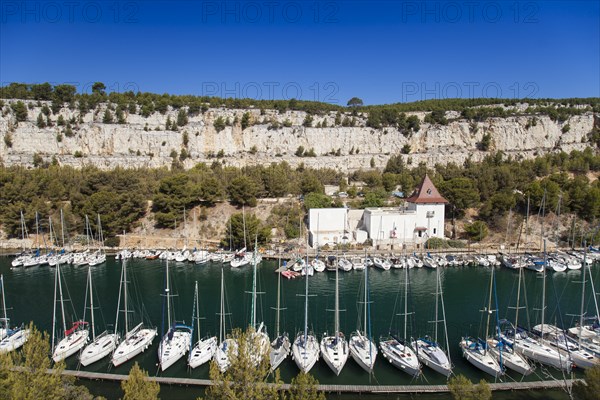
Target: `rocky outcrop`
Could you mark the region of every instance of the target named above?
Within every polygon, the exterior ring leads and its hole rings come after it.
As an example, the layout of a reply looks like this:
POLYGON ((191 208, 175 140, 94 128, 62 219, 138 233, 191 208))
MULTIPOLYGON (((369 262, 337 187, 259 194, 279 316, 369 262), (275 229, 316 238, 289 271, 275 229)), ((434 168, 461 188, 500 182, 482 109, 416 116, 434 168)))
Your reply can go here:
MULTIPOLYGON (((73 137, 67 137, 64 126, 57 126, 58 115, 50 115, 54 127, 37 128, 36 120, 41 110, 39 102, 29 102, 28 120, 17 124, 9 105, 12 101, 6 101, 0 120, 0 158, 5 165, 33 165, 35 156, 49 162, 54 157, 59 164, 76 166, 93 165, 102 168, 120 166, 126 168, 171 166, 175 154, 178 160, 184 149, 183 166, 189 168, 199 162, 213 162, 217 158, 229 165, 238 166, 285 161, 295 166, 301 163, 314 168, 326 167, 350 171, 370 167, 372 158, 376 167, 383 167, 391 155, 411 151, 403 157, 414 165, 424 162, 431 166, 437 163, 463 163, 468 157, 477 162, 491 152, 500 151, 516 159, 529 158, 548 152, 582 150, 588 145, 588 135, 594 125, 594 115, 590 113, 574 116, 563 122, 555 122, 545 115, 492 118, 482 122, 475 123, 459 119, 452 120, 448 125, 434 125, 423 122, 426 113, 408 113, 419 116, 421 123, 420 130, 407 136, 395 128, 374 129, 366 126, 366 115, 357 115, 353 127, 334 126, 336 113, 314 117, 313 126, 327 122, 324 128, 302 126, 307 113, 299 111, 210 109, 205 113, 189 117, 189 123, 175 131, 165 130, 166 119, 177 120, 177 110, 170 110, 165 114, 155 113, 147 118, 137 114, 126 115, 126 124, 105 124, 101 122, 106 105, 86 114, 79 120, 79 111, 64 108, 59 112, 67 122, 71 118, 79 121, 73 124, 73 137), (313 150, 317 157, 299 157, 294 154, 300 146, 313 150), (214 126, 214 121, 220 117, 231 123, 218 133, 214 126), (484 135, 490 135, 491 144, 487 152, 478 149, 484 135), (251 126, 241 130, 240 122, 244 113, 250 113, 251 126)), ((458 113, 446 113, 451 118, 458 113)))

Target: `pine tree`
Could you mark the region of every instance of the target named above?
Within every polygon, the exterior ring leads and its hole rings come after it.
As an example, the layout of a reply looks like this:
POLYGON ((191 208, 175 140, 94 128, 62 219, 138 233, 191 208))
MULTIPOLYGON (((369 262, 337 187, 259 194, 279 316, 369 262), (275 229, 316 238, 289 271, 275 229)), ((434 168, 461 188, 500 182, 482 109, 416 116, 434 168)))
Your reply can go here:
POLYGON ((323 392, 318 391, 318 381, 310 374, 301 372, 293 379, 291 383, 289 396, 289 400, 325 400, 326 398, 323 392))
POLYGON ((112 114, 108 108, 105 111, 103 118, 103 123, 108 124, 114 123, 113 122, 113 118, 112 114))
POLYGON ((186 110, 182 108, 182 109, 179 110, 177 117, 177 125, 180 127, 184 126, 188 124, 188 115, 186 110))
POLYGON ((37 127, 41 129, 46 127, 46 122, 42 113, 41 112, 38 114, 37 121, 37 127))
POLYGON ((124 392, 123 400, 151 400, 158 399, 160 388, 159 384, 148 380, 148 375, 146 371, 142 370, 136 362, 130 371, 128 379, 121 382, 121 387, 124 392))
POLYGON ((23 102, 22 101, 18 101, 18 102, 12 104, 11 107, 14 111, 17 122, 21 122, 26 121, 28 116, 28 112, 27 108, 23 102))
POLYGON ((252 342, 258 338, 252 335, 253 327, 246 332, 242 332, 238 329, 233 334, 234 338, 238 344, 238 354, 229 353, 231 364, 225 373, 221 373, 215 361, 211 362, 209 375, 214 384, 206 390, 207 398, 213 400, 244 400, 249 399, 263 400, 280 399, 279 385, 281 384, 278 371, 276 371, 275 382, 269 383, 270 368, 268 351, 263 351, 261 361, 257 367, 253 359, 257 356, 251 353, 260 348, 257 343, 252 342))

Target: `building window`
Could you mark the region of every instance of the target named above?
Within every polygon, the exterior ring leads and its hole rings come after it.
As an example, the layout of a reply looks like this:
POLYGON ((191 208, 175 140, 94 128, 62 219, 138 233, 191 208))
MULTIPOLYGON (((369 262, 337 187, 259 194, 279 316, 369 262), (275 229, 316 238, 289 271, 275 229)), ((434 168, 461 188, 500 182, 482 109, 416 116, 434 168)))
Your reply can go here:
POLYGON ((418 237, 421 238, 422 237, 422 233, 423 233, 420 229, 418 232, 418 237))
POLYGON ((426 218, 433 218, 435 215, 435 211, 427 211, 426 216, 426 218))
POLYGON ((436 228, 433 228, 433 233, 435 236, 436 232, 436 228))

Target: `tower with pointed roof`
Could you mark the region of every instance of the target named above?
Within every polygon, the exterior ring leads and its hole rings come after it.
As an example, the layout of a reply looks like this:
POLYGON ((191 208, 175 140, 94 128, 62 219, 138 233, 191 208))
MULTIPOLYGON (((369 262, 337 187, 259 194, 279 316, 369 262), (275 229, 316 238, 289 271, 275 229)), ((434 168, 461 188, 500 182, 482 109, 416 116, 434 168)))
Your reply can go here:
POLYGON ((406 199, 406 210, 416 212, 414 236, 417 242, 424 242, 430 237, 444 238, 444 229, 445 205, 449 202, 442 197, 428 175, 425 175, 422 182, 412 195, 406 199))

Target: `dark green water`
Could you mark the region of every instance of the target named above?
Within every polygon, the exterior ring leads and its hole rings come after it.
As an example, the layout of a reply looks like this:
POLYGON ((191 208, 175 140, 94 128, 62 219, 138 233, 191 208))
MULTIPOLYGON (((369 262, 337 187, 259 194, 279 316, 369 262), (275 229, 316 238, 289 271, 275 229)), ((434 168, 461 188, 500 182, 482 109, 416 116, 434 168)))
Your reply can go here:
MULTIPOLYGON (((481 309, 487 305, 490 269, 478 267, 459 267, 441 270, 449 333, 450 353, 457 374, 463 374, 475 381, 491 378, 462 359, 458 343, 463 334, 484 335, 481 309)), ((54 270, 47 267, 10 269, 10 257, 0 257, 0 271, 4 276, 9 315, 15 323, 32 320, 41 329, 51 331, 54 282, 54 270)), ((203 335, 218 334, 219 321, 217 315, 220 297, 220 264, 200 266, 172 262, 171 266, 174 290, 179 295, 175 299, 176 319, 191 322, 194 281, 199 283, 203 335)), ((403 311, 402 295, 396 299, 404 281, 404 270, 371 270, 369 276, 372 305, 371 312, 373 335, 377 338, 391 330, 403 331, 403 318, 395 315, 403 311)), ((582 271, 570 271, 566 273, 548 273, 546 321, 571 327, 575 318, 567 315, 580 313, 582 271)), ((411 384, 410 377, 394 368, 379 354, 374 376, 370 378, 350 357, 340 376, 336 377, 321 359, 310 372, 322 383, 357 384, 411 384)), ((161 261, 131 260, 128 267, 152 322, 158 329, 160 338, 165 264, 161 261)), ((414 269, 410 271, 411 293, 408 309, 414 311, 414 322, 408 330, 413 336, 431 333, 435 295, 436 272, 428 269, 414 269)), ((333 330, 333 313, 326 311, 334 306, 334 273, 322 273, 310 278, 309 324, 319 338, 324 332, 333 330)), ((246 327, 250 319, 250 296, 252 268, 232 269, 226 265, 224 269, 228 309, 231 314, 227 326, 246 327)), ((107 263, 93 268, 94 289, 98 295, 102 312, 96 316, 97 325, 114 324, 121 266, 110 257, 107 263)), ((345 311, 340 314, 341 328, 347 335, 356 328, 363 273, 355 271, 340 274, 340 305, 345 311)), ((304 318, 304 279, 282 280, 282 292, 287 310, 282 313, 282 326, 293 338, 303 326, 304 318)), ((273 271, 277 266, 272 262, 263 262, 259 267, 259 290, 266 293, 259 296, 259 314, 273 337, 275 318, 277 276, 273 271)), ((496 272, 499 316, 514 319, 514 312, 507 307, 515 304, 518 272, 497 268, 496 272)), ((65 308, 83 315, 87 267, 61 267, 73 306, 67 304, 65 308)), ((541 298, 542 278, 531 271, 524 271, 527 286, 529 311, 532 324, 538 323, 541 298)), ((189 372, 183 359, 161 375, 208 378, 208 364, 189 372)), ((156 338, 150 349, 134 359, 152 375, 157 374, 157 347, 160 339, 156 338)), ((161 392, 164 398, 194 398, 201 394, 200 390, 163 387, 161 392)), ((91 371, 127 374, 134 361, 109 369, 108 358, 87 368, 91 371)), ((118 385, 110 383, 89 383, 92 392, 112 398, 120 396, 118 385)), ((565 398, 561 392, 496 394, 494 398, 565 398)), ((299 371, 289 357, 281 366, 281 378, 289 382, 299 371)), ((424 377, 414 384, 443 384, 446 379, 424 367, 424 377)), ((560 379, 560 372, 537 369, 537 373, 525 379, 547 378, 547 372, 560 379)), ((75 355, 67 361, 68 368, 77 369, 77 361, 75 355)), ((596 283, 600 282, 600 268, 595 265, 592 269, 596 283)), ((584 301, 589 312, 594 311, 591 294, 584 301)), ((509 373, 507 380, 522 380, 518 374, 509 373)), ((419 397, 441 399, 446 396, 419 397)), ((525 315, 519 318, 525 324, 525 315)))

